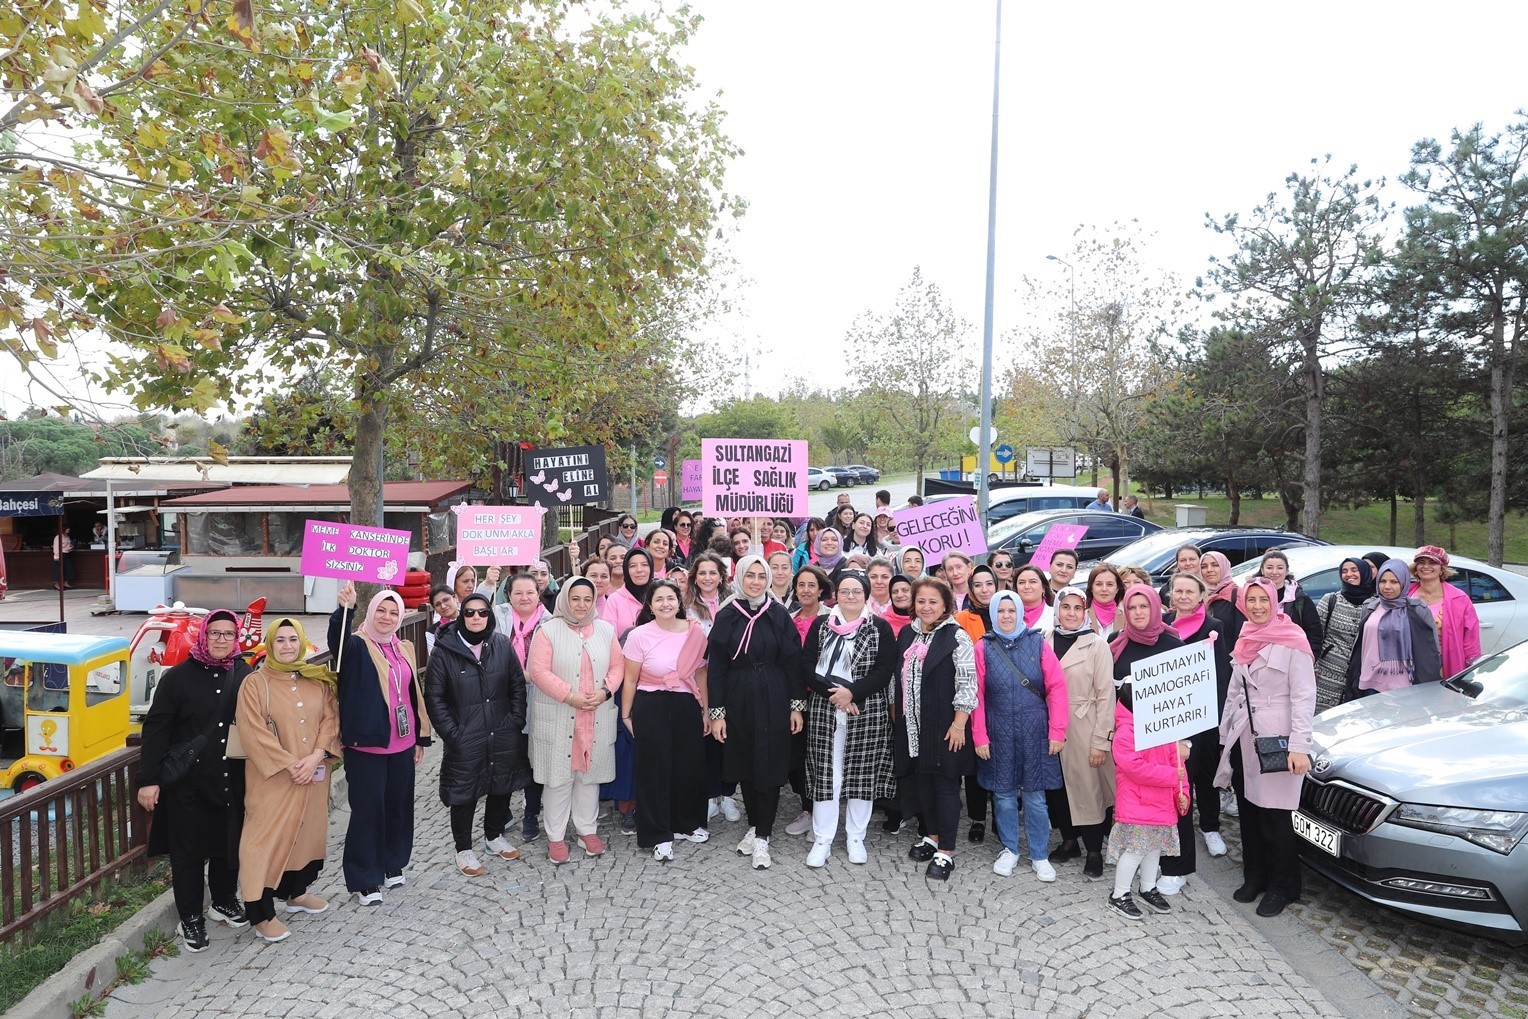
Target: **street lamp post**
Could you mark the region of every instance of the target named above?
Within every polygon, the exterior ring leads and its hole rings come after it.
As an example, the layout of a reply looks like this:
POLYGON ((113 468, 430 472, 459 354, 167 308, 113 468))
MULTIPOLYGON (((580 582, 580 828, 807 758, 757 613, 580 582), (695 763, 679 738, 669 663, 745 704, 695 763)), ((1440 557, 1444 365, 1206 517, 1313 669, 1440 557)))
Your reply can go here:
POLYGON ((1000 57, 1002 0, 997 0, 994 57, 993 103, 990 154, 988 225, 983 336, 983 357, 979 399, 980 403, 976 482, 978 518, 984 533, 987 525, 989 498, 988 468, 991 461, 993 336, 994 328, 996 209, 998 181, 999 103, 1000 57))

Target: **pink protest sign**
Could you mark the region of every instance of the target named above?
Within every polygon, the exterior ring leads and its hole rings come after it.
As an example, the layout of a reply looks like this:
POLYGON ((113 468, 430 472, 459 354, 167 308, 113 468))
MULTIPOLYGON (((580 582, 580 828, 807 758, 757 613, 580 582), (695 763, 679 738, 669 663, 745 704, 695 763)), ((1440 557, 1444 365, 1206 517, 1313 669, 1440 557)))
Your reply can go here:
POLYGON ((457 562, 466 565, 527 565, 536 562, 540 557, 544 508, 539 506, 490 506, 452 505, 452 511, 457 514, 457 562))
POLYGON ((803 440, 747 439, 703 439, 701 459, 701 498, 703 513, 721 516, 744 516, 759 515, 799 517, 808 515, 806 475, 808 464, 807 442, 803 440))
POLYGON ((1051 567, 1051 558, 1056 551, 1063 549, 1076 549, 1088 529, 1085 525, 1054 524, 1046 533, 1032 555, 1029 563, 1049 574, 1051 567))
POLYGON ((702 493, 702 478, 701 461, 687 459, 682 462, 681 487, 681 501, 686 502, 700 501, 702 493))
POLYGON ((395 585, 401 583, 407 569, 407 559, 411 538, 409 531, 309 519, 306 521, 300 568, 303 576, 337 578, 361 582, 395 585))
POLYGON ((966 496, 936 502, 930 505, 894 511, 893 520, 903 544, 917 546, 931 565, 950 551, 959 551, 972 556, 986 552, 988 548, 985 535, 981 526, 974 497, 966 496))

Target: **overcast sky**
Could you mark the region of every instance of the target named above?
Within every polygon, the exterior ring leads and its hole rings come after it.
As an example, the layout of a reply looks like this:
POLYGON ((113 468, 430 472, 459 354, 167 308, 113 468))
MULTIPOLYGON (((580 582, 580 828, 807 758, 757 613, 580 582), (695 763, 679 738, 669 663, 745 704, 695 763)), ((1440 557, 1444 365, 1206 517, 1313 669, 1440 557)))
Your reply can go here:
MULTIPOLYGON (((996 319, 999 334, 1026 316, 1020 277, 1066 272, 1044 256, 1066 253, 1077 225, 1136 219, 1154 235, 1153 260, 1189 284, 1224 243, 1204 226, 1205 214, 1248 210, 1312 157, 1332 153, 1340 170, 1355 161, 1365 174, 1393 179, 1405 170, 1413 143, 1479 122, 1500 130, 1528 100, 1517 48, 1528 25, 1528 3, 1021 3, 1004 4, 996 319)), ((724 341, 754 347, 752 388, 772 394, 797 375, 820 382, 841 377, 844 333, 857 312, 888 306, 916 263, 945 291, 980 336, 984 279, 995 0, 948 0, 944 3, 697 0, 706 21, 688 54, 704 86, 721 93, 729 131, 746 151, 731 170, 730 187, 750 203, 731 249, 748 284, 743 312, 718 325, 724 341)))

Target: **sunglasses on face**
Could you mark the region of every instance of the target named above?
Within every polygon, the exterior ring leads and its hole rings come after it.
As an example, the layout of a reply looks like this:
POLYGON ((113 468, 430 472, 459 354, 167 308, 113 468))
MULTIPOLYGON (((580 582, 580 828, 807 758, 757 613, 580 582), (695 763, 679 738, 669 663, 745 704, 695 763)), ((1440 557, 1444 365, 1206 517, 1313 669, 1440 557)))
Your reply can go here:
POLYGON ((638 526, 634 523, 629 522, 625 522, 620 525, 620 530, 634 530, 638 526))
POLYGON ((691 523, 687 522, 678 522, 676 527, 680 530, 687 530, 691 529, 691 523))
POLYGON ((487 618, 490 613, 490 609, 473 608, 463 610, 462 614, 466 617, 470 617, 487 618))

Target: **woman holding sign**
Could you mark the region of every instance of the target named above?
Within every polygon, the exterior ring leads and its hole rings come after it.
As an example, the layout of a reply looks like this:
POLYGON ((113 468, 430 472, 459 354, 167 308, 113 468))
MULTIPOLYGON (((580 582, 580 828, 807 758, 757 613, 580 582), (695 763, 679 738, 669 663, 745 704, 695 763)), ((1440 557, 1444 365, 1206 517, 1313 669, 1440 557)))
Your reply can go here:
POLYGON ((406 607, 397 593, 386 589, 373 596, 358 632, 346 635, 346 624, 357 603, 355 585, 347 581, 338 591, 339 607, 329 621, 328 642, 338 661, 339 716, 351 813, 343 853, 343 869, 347 890, 357 896, 361 905, 380 905, 384 889, 405 885, 403 870, 411 857, 414 827, 414 779, 426 748, 431 742, 429 722, 424 710, 422 677, 416 675, 416 654, 412 643, 396 637, 406 607))
POLYGON ((802 644, 794 623, 782 604, 768 596, 768 566, 760 556, 750 554, 739 559, 733 597, 719 610, 710 634, 707 660, 710 698, 711 734, 724 748, 723 779, 741 783, 750 829, 738 846, 738 853, 751 856, 754 869, 771 867, 769 844, 778 810, 780 787, 786 783, 791 764, 791 737, 802 730, 805 702, 796 667, 802 644))
POLYGON ((1232 896, 1237 902, 1250 903, 1262 895, 1257 914, 1266 917, 1275 916, 1301 895, 1302 879, 1291 812, 1298 807, 1303 777, 1310 769, 1311 730, 1316 700, 1315 662, 1303 628, 1282 612, 1277 586, 1269 578, 1253 577, 1242 590, 1241 607, 1246 620, 1233 652, 1233 670, 1219 737, 1224 747, 1214 785, 1236 790, 1242 834, 1244 883, 1232 896))

